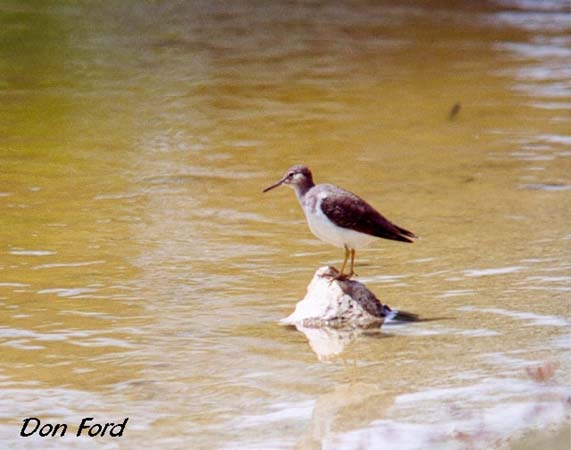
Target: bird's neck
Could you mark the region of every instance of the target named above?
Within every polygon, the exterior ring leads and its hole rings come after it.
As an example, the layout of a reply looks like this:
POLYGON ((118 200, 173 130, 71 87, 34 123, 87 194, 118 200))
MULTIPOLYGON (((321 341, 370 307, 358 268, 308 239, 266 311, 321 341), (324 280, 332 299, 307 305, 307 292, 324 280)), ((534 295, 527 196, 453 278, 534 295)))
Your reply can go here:
POLYGON ((294 187, 296 195, 300 203, 303 205, 303 200, 306 193, 313 187, 314 187, 314 184, 312 180, 307 180, 303 183, 297 184, 294 187))

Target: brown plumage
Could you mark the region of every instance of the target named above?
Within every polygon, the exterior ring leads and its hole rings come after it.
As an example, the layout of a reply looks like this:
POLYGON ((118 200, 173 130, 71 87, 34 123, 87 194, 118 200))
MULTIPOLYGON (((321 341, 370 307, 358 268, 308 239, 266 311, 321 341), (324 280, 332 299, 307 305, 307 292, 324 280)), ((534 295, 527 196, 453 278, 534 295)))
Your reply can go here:
POLYGON ((331 244, 345 249, 345 258, 337 279, 347 279, 354 275, 354 261, 356 249, 366 246, 377 238, 381 238, 403 242, 412 243, 417 238, 414 233, 391 222, 365 201, 356 195, 350 192, 331 184, 314 184, 312 173, 306 166, 297 165, 290 168, 282 178, 262 191, 266 192, 281 185, 285 185, 293 188, 305 214, 310 229, 320 239, 331 244), (344 269, 350 257, 350 274, 345 274, 344 269))
POLYGON ((329 194, 321 203, 321 207, 326 216, 334 223, 338 226, 381 238, 403 242, 412 243, 416 237, 413 233, 392 223, 366 202, 354 194, 344 190, 335 186, 336 190, 342 191, 342 195, 333 195, 329 194))

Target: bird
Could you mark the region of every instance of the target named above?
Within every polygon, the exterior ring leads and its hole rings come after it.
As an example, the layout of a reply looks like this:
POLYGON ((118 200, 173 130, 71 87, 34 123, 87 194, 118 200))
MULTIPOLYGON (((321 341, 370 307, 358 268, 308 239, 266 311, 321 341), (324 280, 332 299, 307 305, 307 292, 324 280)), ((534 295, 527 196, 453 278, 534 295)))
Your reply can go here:
POLYGON ((282 178, 273 184, 263 189, 264 193, 283 185, 293 189, 305 214, 309 228, 316 237, 325 242, 345 250, 343 263, 339 272, 335 279, 346 280, 357 275, 354 271, 356 250, 365 247, 380 238, 408 243, 414 242, 418 237, 412 232, 393 223, 386 218, 367 202, 355 194, 332 184, 315 184, 311 170, 305 165, 299 164, 291 167, 286 171, 282 178), (350 258, 350 271, 345 274, 345 269, 350 258))

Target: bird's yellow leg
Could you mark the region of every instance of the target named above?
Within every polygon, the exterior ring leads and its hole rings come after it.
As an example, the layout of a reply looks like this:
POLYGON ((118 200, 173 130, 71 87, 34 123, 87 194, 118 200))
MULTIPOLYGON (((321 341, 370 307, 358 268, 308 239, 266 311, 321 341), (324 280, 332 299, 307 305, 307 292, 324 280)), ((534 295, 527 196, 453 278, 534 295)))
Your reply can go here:
POLYGON ((348 276, 348 277, 352 277, 353 275, 358 276, 354 271, 354 263, 356 251, 355 249, 351 249, 350 254, 351 257, 350 272, 348 276))
POLYGON ((342 278, 346 275, 344 275, 344 270, 347 262, 349 258, 349 250, 347 246, 345 246, 345 254, 343 264, 342 264, 340 272, 337 278, 342 278))

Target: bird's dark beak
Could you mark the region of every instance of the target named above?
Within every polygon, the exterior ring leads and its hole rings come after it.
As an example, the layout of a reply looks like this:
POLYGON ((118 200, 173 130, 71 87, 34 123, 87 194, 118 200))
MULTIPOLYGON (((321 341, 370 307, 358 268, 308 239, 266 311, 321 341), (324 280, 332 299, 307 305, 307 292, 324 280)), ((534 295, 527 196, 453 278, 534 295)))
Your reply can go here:
POLYGON ((269 186, 263 190, 263 193, 267 192, 270 190, 280 186, 284 182, 286 178, 284 177, 277 182, 269 186))

